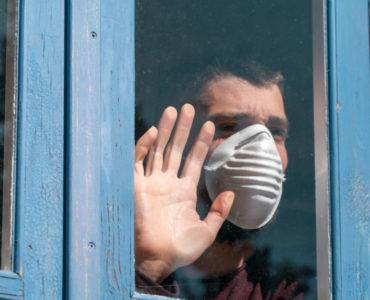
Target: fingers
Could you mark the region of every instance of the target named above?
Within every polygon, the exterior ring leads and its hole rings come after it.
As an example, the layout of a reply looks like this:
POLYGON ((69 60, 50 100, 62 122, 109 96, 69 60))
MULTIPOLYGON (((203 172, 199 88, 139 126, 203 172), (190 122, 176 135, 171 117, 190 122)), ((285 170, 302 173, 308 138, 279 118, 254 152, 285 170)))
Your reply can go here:
POLYGON ((163 113, 158 126, 158 132, 157 139, 150 151, 146 168, 146 175, 148 176, 153 172, 162 170, 163 160, 163 153, 166 146, 171 135, 172 130, 176 121, 177 113, 176 109, 172 107, 167 107, 163 113))
POLYGON ((172 139, 167 148, 165 157, 164 162, 163 171, 173 172, 173 173, 177 174, 180 166, 183 152, 187 141, 194 118, 195 112, 193 106, 189 104, 186 104, 182 107, 180 115, 177 122, 175 133, 172 139))
POLYGON ((207 225, 210 232, 212 238, 212 242, 213 242, 220 228, 227 217, 229 213, 233 203, 234 197, 234 192, 226 191, 217 196, 213 203, 207 216, 204 221, 207 225))
POLYGON ((196 185, 198 183, 204 161, 208 152, 209 147, 213 139, 215 128, 213 122, 207 121, 202 127, 195 143, 185 163, 183 171, 181 176, 190 176, 193 180, 196 185))
POLYGON ((156 128, 153 126, 148 130, 147 130, 143 136, 139 139, 135 146, 135 171, 140 174, 143 174, 144 172, 143 166, 143 162, 148 153, 149 152, 157 137, 158 132, 156 128))
POLYGON ((153 125, 152 127, 147 130, 144 134, 138 141, 135 146, 135 162, 142 162, 145 158, 151 147, 154 143, 156 139, 158 131, 157 130, 153 125))

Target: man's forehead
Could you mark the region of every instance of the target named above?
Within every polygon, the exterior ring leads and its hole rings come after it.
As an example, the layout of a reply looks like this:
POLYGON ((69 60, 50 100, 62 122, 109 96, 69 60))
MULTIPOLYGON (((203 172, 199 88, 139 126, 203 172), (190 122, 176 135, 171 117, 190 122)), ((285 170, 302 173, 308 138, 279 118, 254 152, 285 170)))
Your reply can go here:
POLYGON ((225 116, 243 114, 260 119, 267 119, 274 116, 284 119, 285 117, 286 120, 283 99, 280 91, 277 85, 271 85, 264 87, 257 87, 252 85, 245 81, 237 79, 222 79, 208 85, 204 91, 203 97, 205 101, 204 105, 206 109, 206 113, 210 116, 221 115, 225 116))

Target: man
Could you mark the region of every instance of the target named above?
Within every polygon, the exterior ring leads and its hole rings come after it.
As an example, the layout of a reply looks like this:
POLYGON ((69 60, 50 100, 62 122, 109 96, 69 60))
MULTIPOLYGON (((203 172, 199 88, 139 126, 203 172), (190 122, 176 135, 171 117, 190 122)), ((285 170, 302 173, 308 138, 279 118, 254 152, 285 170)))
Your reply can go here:
POLYGON ((284 79, 280 73, 273 72, 253 63, 241 67, 224 70, 213 69, 203 75, 196 89, 194 101, 208 120, 201 128, 181 171, 179 172, 183 153, 190 131, 195 113, 193 106, 187 103, 183 106, 178 117, 175 109, 170 107, 165 110, 157 128, 151 127, 137 142, 135 152, 135 250, 137 276, 136 280, 137 288, 144 292, 169 296, 199 298, 186 292, 186 288, 174 284, 169 276, 181 268, 184 274, 198 276, 205 285, 199 297, 221 299, 261 299, 265 296, 270 299, 293 299, 297 283, 288 285, 283 281, 275 291, 261 291, 260 285, 249 281, 245 269, 245 262, 252 252, 247 239, 248 231, 241 229, 227 221, 223 224, 228 215, 233 204, 234 193, 230 191, 222 192, 211 202, 205 188, 204 180, 200 180, 204 161, 224 140, 250 125, 261 124, 267 127, 273 135, 284 173, 287 167, 288 159, 285 143, 288 130, 288 123, 284 108, 282 83, 284 79), (198 216, 208 206, 210 211, 203 217, 198 216))

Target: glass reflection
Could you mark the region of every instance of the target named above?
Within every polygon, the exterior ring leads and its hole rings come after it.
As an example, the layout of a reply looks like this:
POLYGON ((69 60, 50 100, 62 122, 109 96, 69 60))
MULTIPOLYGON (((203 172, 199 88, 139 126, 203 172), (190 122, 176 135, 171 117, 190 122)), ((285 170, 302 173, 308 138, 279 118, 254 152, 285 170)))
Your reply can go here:
POLYGON ((17 1, 12 1, 0 0, 0 187, 1 231, 1 269, 6 270, 11 270, 13 266, 12 257, 12 241, 13 237, 12 230, 13 210, 12 206, 14 161, 15 146, 15 121, 16 77, 16 49, 17 45, 16 32, 17 25, 16 21, 17 9, 17 1))
MULTIPOLYGON (((5 92, 5 72, 6 36, 7 20, 6 13, 7 9, 6 8, 6 1, 2 0, 0 2, 0 175, 1 173, 0 180, 0 194, 1 204, 0 206, 1 210, 0 217, 2 217, 3 207, 2 202, 3 204, 3 163, 4 141, 4 114, 5 92)), ((1 220, 0 224, 2 224, 1 220)), ((1 238, 2 241, 2 235, 1 238)))
POLYGON ((316 298, 315 192, 314 177, 312 75, 311 1, 232 1, 142 1, 136 1, 136 138, 141 147, 137 153, 145 165, 140 174, 135 174, 135 197, 136 287, 140 292, 193 299, 231 299, 290 295, 287 300, 295 297, 316 298), (233 196, 234 201, 230 216, 217 231, 219 224, 233 196), (150 151, 150 144, 164 149, 169 139, 171 146, 164 151, 164 160, 158 159, 160 151, 150 151), (211 168, 213 159, 216 166, 224 166, 213 175, 207 175, 207 167, 211 168), (203 144, 209 144, 209 152, 203 169, 202 163, 205 156, 203 144), (280 202, 280 190, 284 172, 286 177, 280 202), (218 150, 228 142, 230 149, 218 150), (204 220, 213 227, 211 231, 204 224, 204 220), (149 152, 146 161, 144 152, 145 146, 149 152), (148 129, 162 118, 156 128, 148 129), (230 142, 237 132, 240 136, 230 142), (211 235, 217 232, 214 243, 211 235), (221 192, 230 189, 233 194, 221 192), (252 127, 261 123, 264 127, 252 127), (242 149, 234 153, 232 149, 242 149))

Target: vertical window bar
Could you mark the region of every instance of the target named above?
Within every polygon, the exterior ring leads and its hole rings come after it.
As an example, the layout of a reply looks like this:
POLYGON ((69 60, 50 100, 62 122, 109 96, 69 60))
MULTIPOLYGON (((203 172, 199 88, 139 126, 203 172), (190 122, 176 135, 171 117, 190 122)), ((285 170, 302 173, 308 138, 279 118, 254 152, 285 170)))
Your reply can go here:
POLYGON ((18 50, 18 1, 7 1, 7 25, 6 48, 5 104, 4 133, 3 171, 2 220, 1 257, 1 270, 13 270, 13 265, 14 216, 15 174, 16 148, 16 126, 17 96, 18 84, 17 75, 18 66, 17 62, 18 50))

